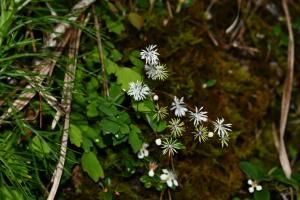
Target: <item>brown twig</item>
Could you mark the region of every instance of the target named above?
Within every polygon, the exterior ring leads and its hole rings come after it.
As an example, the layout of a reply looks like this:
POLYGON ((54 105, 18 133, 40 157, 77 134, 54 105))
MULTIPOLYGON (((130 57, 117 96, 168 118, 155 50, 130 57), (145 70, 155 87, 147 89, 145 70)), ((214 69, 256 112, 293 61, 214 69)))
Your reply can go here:
POLYGON ((283 92, 281 106, 280 128, 280 138, 279 136, 280 148, 279 157, 281 165, 286 176, 286 177, 290 178, 292 172, 288 156, 286 150, 284 140, 285 131, 290 104, 292 89, 293 80, 294 62, 294 39, 292 27, 291 20, 288 7, 288 3, 287 0, 282 0, 282 4, 286 18, 286 23, 288 31, 289 40, 288 45, 288 57, 287 62, 288 62, 286 78, 284 84, 283 88, 283 92))
POLYGON ((98 53, 99 59, 101 63, 102 71, 102 76, 103 88, 104 96, 109 96, 108 84, 106 72, 106 68, 104 60, 103 50, 101 38, 101 33, 100 31, 101 25, 98 20, 95 10, 95 6, 93 4, 92 9, 94 17, 94 22, 96 30, 97 43, 98 49, 98 53))

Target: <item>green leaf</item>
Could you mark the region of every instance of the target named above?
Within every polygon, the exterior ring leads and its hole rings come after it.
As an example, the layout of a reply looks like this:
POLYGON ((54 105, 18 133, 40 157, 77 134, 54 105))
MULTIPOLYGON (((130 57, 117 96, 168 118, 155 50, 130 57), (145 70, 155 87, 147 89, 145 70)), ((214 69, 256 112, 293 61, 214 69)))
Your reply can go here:
POLYGON ((131 131, 129 135, 129 143, 131 146, 134 152, 135 153, 136 153, 141 149, 142 145, 142 141, 139 136, 139 135, 141 132, 141 130, 136 126, 132 124, 129 126, 131 127, 131 131))
POLYGON ((102 130, 104 134, 116 133, 118 132, 120 128, 119 124, 114 121, 104 118, 106 119, 101 120, 100 125, 102 130))
POLYGON ((271 176, 273 179, 278 181, 287 185, 289 185, 293 187, 297 190, 298 190, 298 184, 297 180, 296 180, 292 178, 290 178, 290 179, 286 177, 282 169, 280 168, 276 168, 271 174, 271 176))
POLYGON ((117 61, 121 60, 123 55, 117 50, 115 49, 113 49, 111 53, 111 56, 112 60, 117 61))
POLYGON ((100 179, 98 178, 104 178, 104 173, 101 165, 94 152, 87 152, 89 153, 84 153, 82 157, 82 166, 84 171, 87 172, 90 177, 96 182, 100 179))
POLYGON ((133 101, 132 103, 132 107, 133 107, 135 111, 140 112, 151 112, 152 110, 149 106, 145 101, 141 101, 137 102, 138 101, 133 101))
POLYGON ((76 126, 72 124, 70 126, 70 139, 71 143, 78 147, 80 147, 83 140, 82 137, 82 133, 80 129, 76 126))
POLYGON ((135 12, 131 12, 130 14, 129 12, 128 18, 130 22, 135 28, 139 30, 143 27, 144 23, 144 21, 143 17, 142 17, 136 13, 135 12))
POLYGON ((87 153, 90 152, 90 150, 93 146, 93 145, 92 141, 88 138, 84 137, 83 139, 82 146, 83 149, 85 150, 83 151, 87 153))
POLYGON ((3 186, 1 187, 0 188, 0 199, 7 200, 24 200, 24 199, 23 195, 16 190, 8 188, 8 187, 3 186))
POLYGON ((240 162, 240 167, 243 172, 249 176, 249 178, 251 178, 258 181, 265 179, 266 177, 263 171, 259 167, 254 165, 249 162, 245 161, 241 161, 243 162, 240 162))
POLYGON ((125 28, 121 20, 112 20, 111 18, 107 17, 104 18, 104 19, 108 28, 110 32, 113 32, 119 35, 125 30, 125 28))
POLYGON ((91 118, 96 117, 100 114, 99 113, 97 107, 97 102, 93 102, 87 106, 87 117, 91 118))
POLYGON ((144 62, 138 57, 132 56, 134 55, 129 55, 129 58, 132 64, 135 66, 141 67, 142 66, 143 67, 144 66, 144 62))
POLYGON ((107 73, 109 74, 116 73, 120 68, 116 63, 109 59, 105 59, 106 67, 107 73))
POLYGON ((32 140, 32 142, 30 146, 32 150, 37 152, 45 154, 49 154, 50 152, 50 148, 48 144, 41 137, 35 136, 32 140))
POLYGON ((124 68, 119 68, 121 69, 116 72, 117 79, 117 83, 121 84, 122 89, 128 90, 129 84, 131 82, 137 81, 138 80, 142 80, 142 78, 140 74, 130 68, 122 67, 124 68))
POLYGON ((255 191, 254 195, 254 199, 257 200, 268 200, 270 199, 270 195, 269 190, 264 189, 260 191, 255 191))

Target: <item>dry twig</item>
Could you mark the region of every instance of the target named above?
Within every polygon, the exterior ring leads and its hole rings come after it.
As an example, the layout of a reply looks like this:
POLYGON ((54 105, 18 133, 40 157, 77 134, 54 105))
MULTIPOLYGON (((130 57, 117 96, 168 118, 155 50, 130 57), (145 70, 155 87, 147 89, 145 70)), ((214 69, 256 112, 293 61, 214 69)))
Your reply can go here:
POLYGON ((94 20, 96 31, 97 42, 98 50, 98 54, 101 64, 102 70, 102 74, 103 88, 104 96, 109 96, 108 84, 106 72, 106 68, 104 60, 103 50, 102 46, 100 26, 102 24, 99 24, 97 16, 95 10, 95 6, 92 6, 93 16, 94 14, 94 20))
POLYGON ((294 39, 292 27, 291 20, 288 7, 288 3, 287 0, 282 0, 282 4, 286 18, 286 23, 288 31, 289 38, 288 49, 288 62, 286 78, 284 83, 282 100, 281 105, 281 110, 279 140, 280 146, 279 157, 281 165, 285 174, 289 179, 290 177, 292 172, 288 156, 286 150, 284 140, 285 131, 287 120, 290 104, 291 95, 292 91, 293 78, 294 64, 294 39))

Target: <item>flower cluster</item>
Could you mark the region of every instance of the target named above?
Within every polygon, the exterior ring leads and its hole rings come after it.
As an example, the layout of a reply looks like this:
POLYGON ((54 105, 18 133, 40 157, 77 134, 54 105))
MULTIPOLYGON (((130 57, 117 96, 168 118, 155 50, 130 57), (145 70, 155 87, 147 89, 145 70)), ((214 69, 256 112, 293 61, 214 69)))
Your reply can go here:
POLYGON ((142 50, 140 54, 141 55, 141 59, 145 60, 145 71, 148 77, 149 78, 153 80, 166 80, 168 76, 168 72, 166 66, 167 65, 161 64, 159 63, 159 59, 158 57, 159 53, 157 52, 156 45, 148 45, 150 46, 146 47, 146 50, 142 50))
MULTIPOLYGON (((162 154, 168 157, 172 164, 170 166, 172 170, 162 169, 162 174, 159 176, 155 175, 155 170, 160 167, 154 162, 150 162, 148 166, 149 170, 148 173, 148 177, 159 178, 161 183, 166 183, 167 186, 173 189, 178 186, 178 182, 173 163, 173 156, 180 150, 184 149, 185 147, 183 143, 181 143, 181 138, 186 130, 186 125, 193 127, 194 131, 190 131, 193 133, 194 139, 202 143, 207 141, 214 136, 218 136, 222 147, 228 146, 229 138, 231 130, 231 124, 226 124, 223 118, 218 118, 214 121, 209 121, 207 113, 203 106, 195 106, 194 110, 185 104, 184 97, 179 97, 175 96, 169 108, 158 104, 159 96, 151 91, 147 85, 141 81, 138 81, 129 83, 129 89, 126 93, 136 101, 141 101, 146 99, 150 94, 153 97, 148 99, 152 103, 151 112, 147 113, 146 117, 151 127, 156 126, 161 126, 158 132, 162 132, 167 127, 170 133, 156 138, 155 142, 162 150, 162 154), (169 114, 168 111, 172 111, 173 115, 169 114), (148 117, 152 115, 152 119, 148 117), (210 126, 205 124, 210 123, 210 126)), ((156 45, 150 45, 140 52, 141 59, 145 61, 144 70, 145 68, 145 73, 149 79, 164 81, 168 76, 166 65, 161 64, 158 57, 159 55, 156 45)), ((150 144, 144 143, 138 153, 138 158, 143 159, 149 156, 149 152, 147 149, 150 144)), ((249 191, 260 190, 262 187, 254 183, 256 182, 250 182, 254 184, 249 191)), ((149 101, 145 104, 146 107, 148 105, 149 101)))

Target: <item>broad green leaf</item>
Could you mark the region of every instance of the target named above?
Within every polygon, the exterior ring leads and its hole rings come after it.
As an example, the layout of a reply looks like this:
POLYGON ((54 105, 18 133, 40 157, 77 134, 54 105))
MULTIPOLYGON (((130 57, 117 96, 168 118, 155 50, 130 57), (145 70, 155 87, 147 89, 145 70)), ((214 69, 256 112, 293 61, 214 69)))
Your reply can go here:
POLYGON ((129 12, 128 18, 130 22, 135 28, 139 30, 143 27, 144 23, 144 21, 143 17, 142 17, 136 13, 135 12, 131 12, 130 14, 129 12))
POLYGON ((106 70, 108 74, 116 73, 120 68, 116 63, 109 59, 105 59, 106 66, 106 70))
POLYGON ((130 68, 129 68, 124 67, 119 70, 118 70, 116 74, 117 78, 117 83, 121 84, 122 89, 128 90, 129 86, 129 83, 132 82, 139 80, 143 79, 142 78, 140 74, 130 68))
POLYGON ((71 124, 70 127, 70 142, 75 145, 75 146, 80 147, 83 140, 82 136, 82 132, 81 131, 78 127, 73 124, 71 124))
POLYGON ((87 172, 90 177, 96 182, 100 179, 98 178, 104 178, 104 173, 101 165, 94 152, 87 152, 89 153, 84 153, 82 157, 82 166, 84 171, 87 172))
POLYGON ((30 146, 32 150, 43 154, 49 154, 50 152, 50 148, 48 144, 44 141, 45 140, 37 136, 35 136, 34 138, 33 136, 32 142, 30 146))
POLYGON ((259 167, 254 165, 249 162, 245 161, 241 161, 243 162, 240 162, 240 166, 241 170, 249 176, 249 178, 251 178, 258 181, 263 179, 266 178, 265 174, 263 172, 259 167))
POLYGON ((90 150, 93 146, 93 142, 88 138, 84 137, 83 140, 82 144, 82 148, 83 148, 85 153, 91 152, 90 151, 90 150))
POLYGON ((167 125, 165 121, 161 121, 157 122, 151 115, 147 114, 146 113, 146 117, 149 124, 153 131, 157 133, 164 131, 167 127, 167 125))
POLYGON ((109 119, 103 119, 102 121, 101 119, 100 125, 102 130, 104 134, 117 133, 119 131, 120 127, 118 123, 109 119))
POLYGON ((115 49, 113 49, 111 53, 111 56, 109 56, 113 59, 111 60, 117 61, 121 60, 123 55, 117 50, 115 49))
POLYGON ((292 178, 290 178, 290 179, 286 177, 282 169, 280 168, 276 168, 271 174, 271 176, 273 179, 285 184, 289 185, 293 187, 297 190, 298 190, 298 184, 297 180, 296 180, 292 178))
POLYGON ((136 153, 141 149, 142 145, 142 141, 139 136, 139 133, 141 133, 140 129, 136 126, 132 124, 129 126, 131 127, 131 131, 129 135, 129 143, 131 146, 134 152, 136 153))
POLYGON ((100 112, 101 111, 108 116, 115 116, 118 112, 118 110, 116 106, 108 102, 101 102, 98 108, 99 108, 100 112))
POLYGON ((154 105, 152 101, 146 100, 144 101, 138 101, 140 102, 133 101, 132 104, 133 107, 136 111, 141 112, 150 112, 154 110, 154 105))
POLYGON ((144 62, 140 59, 137 57, 130 55, 129 54, 129 58, 131 62, 134 66, 139 66, 137 67, 144 66, 144 62))
POLYGON ((269 190, 265 189, 264 189, 260 191, 255 191, 254 195, 254 199, 257 200, 268 200, 270 199, 270 195, 269 190))
POLYGON ((97 102, 93 102, 87 106, 87 117, 91 118, 96 117, 99 115, 98 108, 97 110, 98 105, 97 102))

